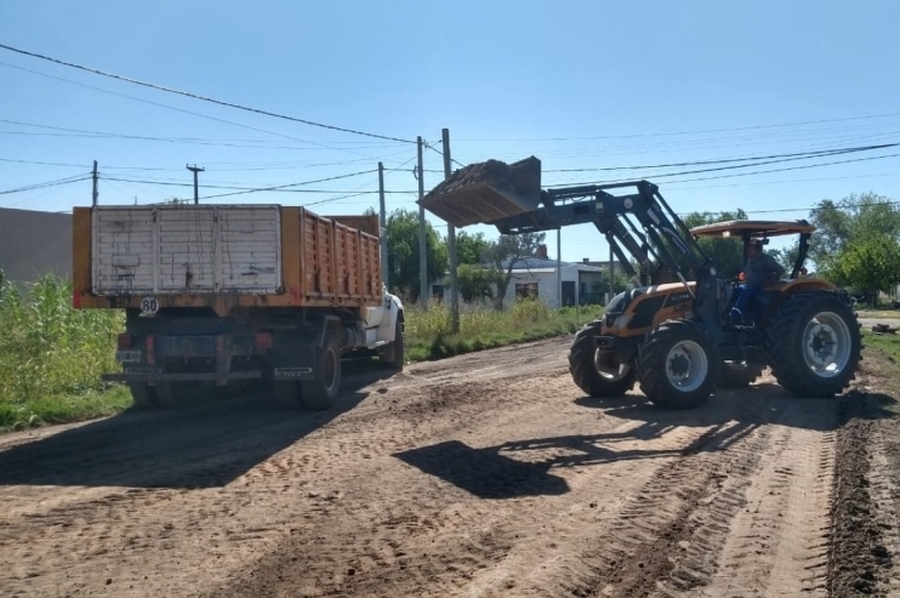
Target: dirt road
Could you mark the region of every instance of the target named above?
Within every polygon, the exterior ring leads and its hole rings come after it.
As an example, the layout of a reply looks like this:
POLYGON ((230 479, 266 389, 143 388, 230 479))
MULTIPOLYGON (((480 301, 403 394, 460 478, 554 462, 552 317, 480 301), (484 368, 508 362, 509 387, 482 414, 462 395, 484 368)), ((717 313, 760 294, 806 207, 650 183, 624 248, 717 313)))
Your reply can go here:
POLYGON ((334 411, 318 414, 285 410, 253 400, 175 412, 127 414, 88 424, 10 435, 0 439, 0 596, 415 596, 419 597, 506 596, 900 596, 892 561, 900 549, 900 433, 889 418, 896 401, 880 391, 884 365, 867 360, 857 390, 844 400, 792 399, 766 378, 747 390, 717 393, 703 409, 668 413, 649 407, 638 393, 612 402, 585 398, 570 381, 565 360, 569 339, 558 339, 409 367, 405 373, 379 380, 372 371, 354 379, 360 390, 347 392, 334 411))

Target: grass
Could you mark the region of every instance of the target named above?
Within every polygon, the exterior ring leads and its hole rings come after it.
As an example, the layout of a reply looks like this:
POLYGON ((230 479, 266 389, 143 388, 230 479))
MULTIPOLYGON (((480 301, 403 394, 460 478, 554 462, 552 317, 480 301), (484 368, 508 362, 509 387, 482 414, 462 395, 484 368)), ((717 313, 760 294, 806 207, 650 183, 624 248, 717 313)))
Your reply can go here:
POLYGON ((101 374, 119 370, 114 358, 116 336, 124 327, 124 314, 117 310, 75 310, 71 304, 71 285, 57 277, 47 276, 23 291, 10 284, 0 285, 0 429, 28 427, 43 423, 76 421, 115 412, 127 405, 126 393, 121 387, 111 387, 101 382, 101 374))
POLYGON ((451 314, 448 306, 440 303, 432 303, 425 309, 419 306, 413 306, 407 309, 405 330, 406 356, 409 361, 418 361, 439 359, 459 354, 576 332, 583 324, 600 316, 604 309, 600 306, 569 307, 551 311, 544 303, 531 300, 517 301, 509 310, 498 311, 488 307, 462 304, 460 311, 460 329, 458 334, 451 333, 451 314))
POLYGON ((900 362, 900 334, 880 334, 863 329, 863 341, 867 348, 871 347, 878 350, 894 363, 900 362))

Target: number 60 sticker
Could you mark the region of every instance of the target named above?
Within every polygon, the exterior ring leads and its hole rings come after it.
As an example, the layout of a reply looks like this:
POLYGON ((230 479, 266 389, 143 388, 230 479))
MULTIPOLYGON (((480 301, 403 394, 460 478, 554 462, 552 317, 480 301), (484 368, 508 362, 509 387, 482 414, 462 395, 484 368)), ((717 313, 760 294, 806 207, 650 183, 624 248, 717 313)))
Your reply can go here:
POLYGON ((150 316, 155 315, 159 309, 159 304, 158 300, 154 297, 144 297, 141 302, 141 310, 143 314, 150 316))

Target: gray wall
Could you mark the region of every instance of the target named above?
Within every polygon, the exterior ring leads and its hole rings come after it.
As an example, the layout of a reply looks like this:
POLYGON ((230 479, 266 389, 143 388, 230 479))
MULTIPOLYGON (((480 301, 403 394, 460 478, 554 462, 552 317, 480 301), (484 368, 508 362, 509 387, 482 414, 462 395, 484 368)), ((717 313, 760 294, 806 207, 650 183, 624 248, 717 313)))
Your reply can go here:
POLYGON ((31 282, 50 272, 65 278, 71 277, 72 265, 72 219, 70 214, 63 214, 6 208, 0 208, 0 267, 8 279, 20 283, 31 282))

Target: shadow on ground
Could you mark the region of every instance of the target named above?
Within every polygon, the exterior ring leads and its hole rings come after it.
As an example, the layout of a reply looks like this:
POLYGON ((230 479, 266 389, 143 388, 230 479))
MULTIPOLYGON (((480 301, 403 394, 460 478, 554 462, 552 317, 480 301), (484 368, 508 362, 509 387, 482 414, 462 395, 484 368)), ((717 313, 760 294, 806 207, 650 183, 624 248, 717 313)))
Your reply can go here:
POLYGON ((792 397, 778 385, 760 384, 745 389, 718 391, 706 405, 691 410, 669 411, 654 408, 641 394, 631 394, 615 399, 580 398, 575 402, 585 408, 603 410, 603 416, 638 421, 638 425, 621 432, 560 436, 510 442, 486 448, 473 448, 457 440, 397 453, 393 456, 429 474, 440 478, 481 498, 508 498, 535 495, 557 495, 569 491, 565 480, 552 473, 554 469, 597 465, 620 461, 691 455, 701 452, 723 451, 761 426, 776 425, 826 431, 839 429, 846 421, 847 405, 856 402, 865 403, 867 418, 878 419, 896 416, 889 408, 897 403, 896 398, 880 393, 864 393, 855 391, 834 399, 801 399, 792 397), (679 448, 652 448, 652 440, 661 438, 677 427, 708 428, 695 440, 679 448), (635 446, 633 441, 648 441, 646 447, 635 446), (527 455, 528 462, 517 458, 517 454, 527 455))
POLYGON ((355 406, 366 397, 365 387, 391 375, 390 371, 374 367, 357 369, 342 382, 344 390, 331 411, 313 412, 279 406, 266 394, 249 394, 235 400, 206 403, 188 408, 163 411, 140 411, 128 412, 73 428, 0 452, 0 485, 109 486, 195 488, 223 486, 250 469, 355 406))

